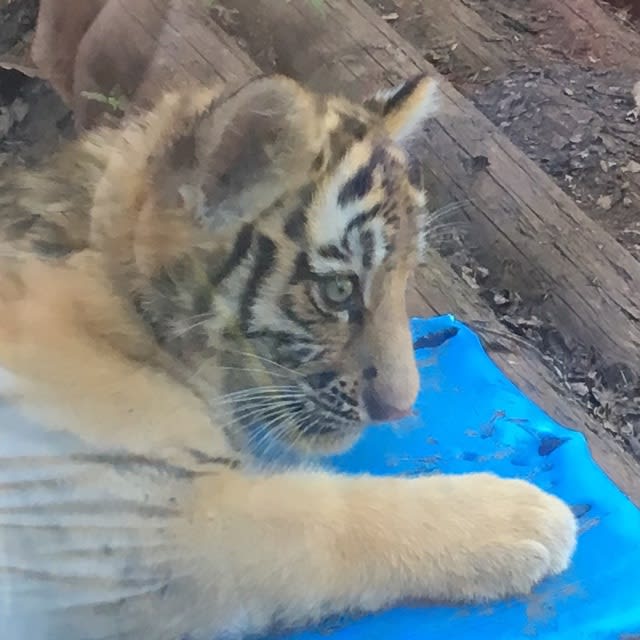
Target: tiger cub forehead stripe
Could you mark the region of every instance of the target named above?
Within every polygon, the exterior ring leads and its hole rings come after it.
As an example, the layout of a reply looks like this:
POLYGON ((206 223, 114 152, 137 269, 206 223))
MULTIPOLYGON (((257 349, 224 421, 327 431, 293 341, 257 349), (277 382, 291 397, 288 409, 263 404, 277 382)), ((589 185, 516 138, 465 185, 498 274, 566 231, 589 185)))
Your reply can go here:
POLYGON ((387 152, 381 147, 375 147, 372 152, 366 165, 362 166, 344 185, 338 193, 337 201, 338 205, 343 206, 350 202, 364 198, 372 189, 374 181, 374 172, 377 166, 384 165, 388 156, 387 152))
POLYGON ((354 144, 335 171, 319 189, 311 205, 311 214, 308 218, 307 227, 309 238, 315 246, 334 244, 338 245, 346 226, 352 218, 376 203, 371 200, 381 194, 373 193, 380 184, 380 176, 376 177, 376 170, 385 159, 386 154, 373 148, 370 141, 354 144))
POLYGON ((277 248, 273 240, 262 234, 257 237, 255 257, 253 267, 245 287, 240 306, 240 321, 241 327, 245 330, 249 329, 254 313, 254 304, 259 294, 260 287, 274 269, 276 265, 277 253, 277 248))

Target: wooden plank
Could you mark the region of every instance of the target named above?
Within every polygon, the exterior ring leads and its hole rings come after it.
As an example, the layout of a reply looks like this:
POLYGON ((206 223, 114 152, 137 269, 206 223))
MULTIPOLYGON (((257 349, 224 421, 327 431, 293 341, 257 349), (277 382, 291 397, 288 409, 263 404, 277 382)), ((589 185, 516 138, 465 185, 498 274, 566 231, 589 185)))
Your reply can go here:
POLYGON ((396 12, 399 18, 393 21, 393 27, 444 73, 450 73, 455 85, 476 74, 481 82, 512 70, 521 63, 547 65, 559 60, 576 62, 592 68, 637 71, 640 67, 640 39, 636 30, 616 17, 611 8, 598 0, 460 0, 444 2, 425 2, 421 0, 365 0, 373 8, 396 12))
MULTIPOLYGON (((477 4, 462 0, 449 0, 445 2, 426 2, 421 0, 364 0, 384 15, 395 17, 389 23, 398 33, 415 47, 425 59, 431 63, 456 86, 471 79, 481 81, 501 76, 511 71, 521 58, 521 46, 510 40, 510 35, 503 35, 496 25, 486 20, 475 10, 477 4)), ((484 0, 483 9, 488 3, 484 0)))
POLYGON ((119 109, 104 103, 110 98, 111 105, 149 107, 165 89, 196 83, 232 88, 261 72, 223 29, 213 21, 207 3, 201 0, 92 0, 88 5, 86 0, 41 0, 39 19, 34 45, 34 55, 40 68, 73 109, 76 125, 81 129, 96 123, 103 115, 119 109))

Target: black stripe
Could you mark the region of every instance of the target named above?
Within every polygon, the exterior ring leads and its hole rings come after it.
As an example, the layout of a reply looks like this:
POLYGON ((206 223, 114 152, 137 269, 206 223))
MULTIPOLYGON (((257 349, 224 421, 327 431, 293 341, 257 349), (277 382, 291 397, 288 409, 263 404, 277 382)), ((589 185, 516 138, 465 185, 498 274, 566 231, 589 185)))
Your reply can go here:
POLYGON ((363 122, 355 117, 351 116, 343 116, 341 123, 341 129, 359 141, 363 140, 367 133, 367 125, 363 122))
POLYGON ((300 207, 292 212, 287 219, 284 226, 285 233, 291 240, 298 241, 304 239, 307 216, 306 210, 302 207, 300 207))
POLYGON ((383 215, 388 224, 393 226, 398 229, 399 225, 400 219, 398 215, 394 213, 391 213, 391 208, 390 210, 384 213, 383 215))
POLYGON ((260 287, 263 282, 273 270, 275 266, 277 251, 276 245, 271 239, 264 235, 260 234, 257 238, 257 244, 255 257, 252 271, 246 284, 240 307, 240 323, 243 330, 246 332, 252 319, 252 309, 260 287))
POLYGON ((144 468, 163 474, 170 475, 180 479, 190 479, 198 475, 189 469, 166 462, 162 459, 152 458, 143 455, 123 453, 109 453, 83 454, 79 453, 70 455, 71 460, 84 463, 101 464, 112 466, 126 472, 134 472, 144 468))
POLYGON ((27 215, 27 214, 12 221, 8 224, 6 226, 3 230, 7 240, 12 241, 16 240, 27 234, 35 224, 39 222, 41 218, 36 214, 27 215))
POLYGON ((331 370, 327 370, 312 374, 306 375, 306 380, 309 385, 316 390, 321 390, 328 386, 337 379, 337 373, 331 370))
POLYGON ((250 224, 244 224, 237 236, 233 247, 223 264, 222 267, 209 273, 209 279, 213 286, 217 286, 234 271, 246 257, 251 246, 253 235, 253 226, 250 224))
POLYGON ((319 306, 312 293, 309 288, 308 292, 308 297, 311 304, 317 313, 324 318, 334 321, 336 320, 336 315, 327 311, 319 306))
POLYGON ((286 352, 285 356, 280 355, 280 360, 282 364, 287 364, 287 366, 299 366, 310 361, 313 355, 313 349, 309 347, 297 345, 292 345, 286 352))
POLYGON ((288 319, 303 330, 306 330, 308 326, 317 324, 317 321, 304 319, 297 314, 294 307, 295 307, 294 296, 290 293, 286 293, 280 298, 279 307, 288 319))
MULTIPOLYGON (((336 432, 340 430, 340 426, 335 425, 330 422, 320 422, 318 423, 312 422, 310 426, 305 427, 305 433, 315 435, 324 435, 336 432)), ((334 413, 334 411, 330 409, 329 413, 334 413)))
POLYGON ((385 163, 388 157, 386 152, 383 147, 379 146, 374 149, 366 166, 360 168, 353 177, 344 184, 338 195, 338 204, 342 206, 350 202, 361 199, 370 191, 373 185, 373 171, 377 166, 385 163))
POLYGON ((197 463, 202 464, 210 464, 227 466, 233 469, 239 467, 241 463, 240 460, 232 458, 220 456, 215 456, 213 457, 197 449, 188 449, 189 452, 197 463))
POLYGON ((329 134, 329 139, 330 153, 326 169, 331 170, 343 159, 347 151, 353 143, 353 139, 348 136, 338 127, 329 134))
POLYGON ((385 104, 383 110, 383 115, 386 116, 402 104, 415 90, 418 85, 425 77, 425 75, 419 75, 404 83, 385 104))
POLYGON ((407 175, 409 181, 411 185, 417 189, 422 190, 423 188, 423 173, 422 166, 419 160, 413 156, 410 156, 409 161, 409 165, 407 175))
POLYGON ((358 215, 354 216, 348 224, 343 234, 341 242, 342 246, 348 251, 350 251, 349 241, 348 239, 351 232, 355 229, 359 228, 378 215, 381 207, 380 205, 375 205, 367 211, 359 213, 358 215))
POLYGON ((307 211, 310 205, 316 190, 316 185, 310 182, 298 190, 297 194, 297 206, 288 217, 285 223, 284 230, 287 236, 294 241, 299 241, 304 239, 305 235, 305 230, 307 218, 307 211))
POLYGON ((362 264, 365 269, 370 269, 372 265, 375 246, 374 236, 371 230, 368 229, 361 232, 360 237, 360 242, 362 250, 362 264))
MULTIPOLYGON (((71 513, 75 515, 84 514, 91 516, 98 512, 102 515, 107 514, 117 514, 121 515, 128 512, 148 518, 167 518, 180 514, 177 509, 160 505, 144 504, 134 499, 116 498, 98 500, 76 500, 72 499, 68 502, 63 501, 52 503, 46 503, 37 507, 50 514, 60 514, 71 513)), ((33 513, 34 506, 26 504, 18 505, 11 507, 0 507, 0 514, 28 514, 33 513)))
POLYGON ((47 241, 45 240, 34 240, 32 243, 33 250, 37 253, 47 257, 56 258, 64 257, 73 252, 73 248, 61 243, 47 241))
POLYGON ((343 185, 338 195, 338 203, 341 207, 350 202, 361 199, 371 190, 373 183, 372 168, 368 165, 359 169, 353 177, 343 185))
POLYGON ((162 321, 163 319, 155 317, 151 311, 144 303, 142 297, 135 295, 132 300, 135 310, 142 320, 151 330, 159 346, 165 346, 167 339, 168 328, 166 323, 162 321))
POLYGON ((313 279, 315 275, 310 266, 307 252, 300 252, 296 257, 294 264, 294 270, 290 278, 289 283, 293 285, 305 281, 313 279))
POLYGON ((192 309, 194 314, 199 315, 211 312, 213 301, 213 291, 211 287, 202 287, 195 291, 193 295, 192 309))
POLYGON ((348 258, 343 251, 333 244, 323 246, 318 249, 318 255, 323 258, 329 259, 333 259, 338 260, 344 262, 348 262, 348 258))
POLYGON ((338 396, 344 403, 349 405, 352 407, 357 407, 359 403, 359 402, 347 394, 343 392, 338 392, 338 396))
POLYGON ((364 321, 364 315, 362 307, 359 306, 349 310, 349 321, 351 324, 362 325, 364 321))
POLYGON ((319 171, 322 167, 324 163, 324 152, 322 151, 321 150, 314 160, 311 167, 313 172, 314 171, 319 171))

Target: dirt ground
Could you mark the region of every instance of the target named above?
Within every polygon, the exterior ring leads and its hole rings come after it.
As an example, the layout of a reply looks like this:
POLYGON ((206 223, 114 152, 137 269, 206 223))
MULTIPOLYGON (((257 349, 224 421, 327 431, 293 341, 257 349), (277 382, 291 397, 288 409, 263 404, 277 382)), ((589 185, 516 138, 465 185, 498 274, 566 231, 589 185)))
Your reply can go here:
MULTIPOLYGON (((547 11, 532 11, 530 0, 463 0, 492 27, 484 40, 500 46, 502 64, 478 66, 463 59, 455 41, 435 34, 424 0, 366 0, 464 93, 477 107, 537 163, 592 217, 640 260, 640 113, 635 114, 632 87, 640 78, 640 56, 606 38, 590 44, 575 38, 566 43, 566 17, 560 17, 554 8, 554 0, 537 0, 536 4, 549 6, 547 11)), ((525 340, 543 354, 551 373, 598 418, 611 425, 611 430, 640 460, 640 379, 637 372, 600 368, 593 353, 567 341, 515 293, 500 287, 474 258, 462 235, 442 240, 442 249, 460 276, 471 283, 489 303, 513 340, 525 340)), ((37 12, 37 0, 6 0, 0 8, 0 61, 19 66, 19 70, 0 69, 0 165, 15 161, 31 163, 51 153, 63 139, 73 136, 73 120, 70 112, 46 83, 33 76, 27 55, 37 12)), ((634 13, 607 6, 607 11, 627 28, 640 29, 634 13)))
MULTIPOLYGON (((395 29, 408 40, 522 150, 556 180, 557 184, 636 257, 640 259, 640 117, 633 95, 633 87, 640 79, 640 38, 633 49, 616 45, 615 38, 580 39, 580 28, 567 24, 567 18, 554 9, 553 2, 521 0, 462 1, 482 18, 491 30, 480 35, 486 42, 495 42, 503 58, 494 65, 488 59, 474 66, 461 54, 457 38, 441 34, 433 23, 430 3, 423 0, 367 0, 368 4, 387 17, 395 29)), ((621 27, 640 32, 640 0, 614 0, 611 5, 603 3, 603 7, 621 27), (612 4, 625 5, 626 9, 615 8, 612 4)))
MULTIPOLYGON (((73 122, 71 114, 51 88, 43 81, 12 69, 0 68, 0 164, 18 160, 30 163, 44 157, 58 147, 60 141, 73 135, 73 122)), ((0 60, 22 61, 28 50, 36 20, 38 0, 9 0, 0 10, 0 60)))

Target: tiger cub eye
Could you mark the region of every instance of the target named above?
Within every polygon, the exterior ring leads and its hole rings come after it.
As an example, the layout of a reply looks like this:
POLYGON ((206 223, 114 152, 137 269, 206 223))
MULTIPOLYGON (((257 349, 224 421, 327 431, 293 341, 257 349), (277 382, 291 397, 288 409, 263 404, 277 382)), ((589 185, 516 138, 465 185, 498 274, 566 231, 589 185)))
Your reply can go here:
POLYGON ((348 305, 355 292, 355 286, 353 280, 346 276, 337 276, 328 278, 320 283, 320 291, 325 301, 332 306, 337 307, 343 307, 348 305))

